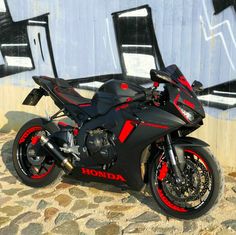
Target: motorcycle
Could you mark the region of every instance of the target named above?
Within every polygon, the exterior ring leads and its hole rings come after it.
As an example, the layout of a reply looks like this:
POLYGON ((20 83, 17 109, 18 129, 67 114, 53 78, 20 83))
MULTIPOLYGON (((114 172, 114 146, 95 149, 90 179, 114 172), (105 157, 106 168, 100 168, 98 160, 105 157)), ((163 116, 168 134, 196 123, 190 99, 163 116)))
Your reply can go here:
POLYGON ((217 204, 223 191, 223 178, 218 161, 209 150, 209 145, 201 140, 187 136, 202 125, 205 114, 204 110, 196 95, 201 88, 201 82, 194 81, 192 87, 175 64, 160 70, 151 70, 150 75, 154 85, 148 89, 129 81, 114 79, 108 80, 97 91, 91 100, 81 96, 67 80, 40 76, 32 78, 40 87, 32 90, 22 104, 35 106, 43 96, 50 96, 60 110, 48 119, 38 118, 29 121, 21 128, 16 136, 13 147, 13 161, 16 172, 24 184, 34 187, 43 187, 52 183, 58 176, 63 169, 68 174, 81 180, 105 182, 139 191, 149 184, 153 197, 164 214, 175 218, 188 220, 197 218, 206 214, 217 204), (70 125, 63 121, 55 122, 60 117, 67 117, 74 121, 75 125, 70 125))

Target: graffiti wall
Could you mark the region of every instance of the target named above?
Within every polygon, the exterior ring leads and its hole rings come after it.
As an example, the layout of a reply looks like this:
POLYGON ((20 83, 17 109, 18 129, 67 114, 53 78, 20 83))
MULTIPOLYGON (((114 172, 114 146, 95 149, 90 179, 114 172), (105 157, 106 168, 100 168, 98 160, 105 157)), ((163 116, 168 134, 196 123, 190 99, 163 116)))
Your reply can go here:
POLYGON ((138 0, 134 1, 124 0, 49 0, 0 0, 0 123, 1 131, 9 131, 17 128, 28 119, 37 115, 47 116, 57 109, 50 100, 45 98, 37 107, 25 107, 21 105, 24 98, 34 85, 32 75, 43 75, 78 80, 89 77, 91 82, 84 86, 84 95, 92 97, 93 93, 102 83, 105 75, 120 76, 125 79, 133 79, 143 85, 150 83, 149 72, 151 68, 159 68, 172 64, 177 64, 190 82, 198 80, 202 83, 205 89, 199 94, 199 98, 205 106, 207 114, 206 124, 196 135, 205 139, 212 145, 217 155, 227 155, 227 164, 236 164, 236 160, 232 153, 236 153, 236 148, 232 142, 235 137, 236 129, 235 121, 236 117, 236 10, 235 1, 207 0, 194 1, 190 0, 138 0), (222 143, 222 136, 226 137, 222 143))

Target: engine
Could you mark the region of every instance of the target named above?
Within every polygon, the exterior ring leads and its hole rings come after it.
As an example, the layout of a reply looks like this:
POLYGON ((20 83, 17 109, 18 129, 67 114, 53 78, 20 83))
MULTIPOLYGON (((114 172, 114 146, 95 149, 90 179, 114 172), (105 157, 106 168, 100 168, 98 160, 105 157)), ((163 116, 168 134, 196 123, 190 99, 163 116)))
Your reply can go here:
POLYGON ((107 165, 107 166, 112 164, 116 161, 117 155, 114 142, 115 138, 115 135, 111 133, 106 130, 98 129, 90 131, 89 132, 89 133, 86 140, 86 146, 88 150, 90 156, 99 164, 103 165, 107 165))

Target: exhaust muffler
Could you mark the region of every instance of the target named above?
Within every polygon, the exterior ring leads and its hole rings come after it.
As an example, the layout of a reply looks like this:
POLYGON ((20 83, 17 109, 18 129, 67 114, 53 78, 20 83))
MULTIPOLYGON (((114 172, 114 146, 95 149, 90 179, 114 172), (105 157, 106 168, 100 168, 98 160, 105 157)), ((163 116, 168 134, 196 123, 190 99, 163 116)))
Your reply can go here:
POLYGON ((74 168, 73 166, 68 159, 69 158, 64 157, 57 146, 48 138, 46 136, 42 135, 41 137, 40 135, 40 142, 43 148, 45 148, 48 152, 52 154, 54 159, 59 163, 62 167, 63 168, 70 173, 74 168))

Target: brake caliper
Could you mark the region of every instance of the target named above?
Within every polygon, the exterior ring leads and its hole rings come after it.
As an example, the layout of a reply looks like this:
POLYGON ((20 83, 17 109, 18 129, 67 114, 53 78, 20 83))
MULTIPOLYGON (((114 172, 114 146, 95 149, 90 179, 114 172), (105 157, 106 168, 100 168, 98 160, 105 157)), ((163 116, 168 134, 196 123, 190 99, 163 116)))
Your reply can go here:
POLYGON ((162 164, 158 178, 158 180, 163 181, 165 178, 168 172, 168 166, 166 162, 163 162, 162 164))
POLYGON ((31 143, 32 145, 36 145, 40 140, 41 136, 34 136, 33 138, 32 136, 31 143))

